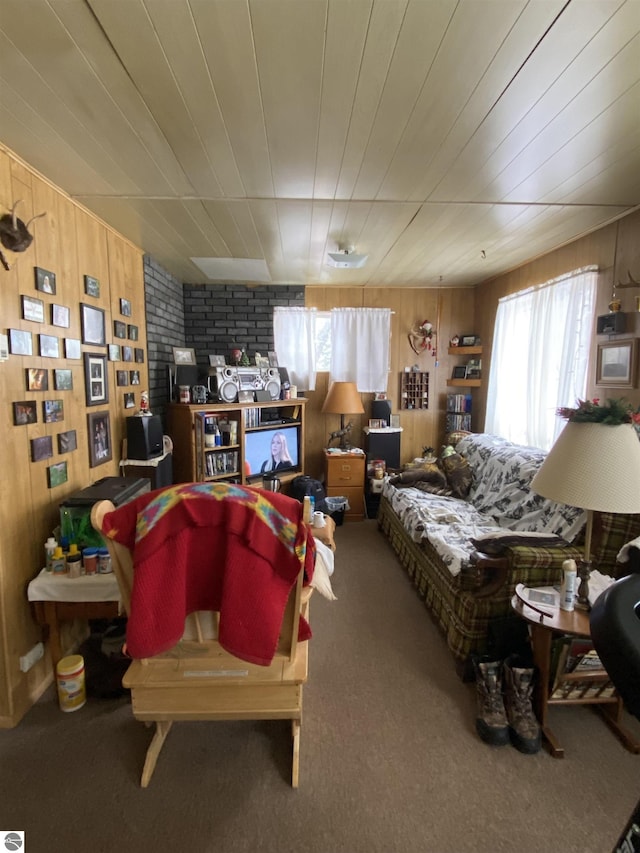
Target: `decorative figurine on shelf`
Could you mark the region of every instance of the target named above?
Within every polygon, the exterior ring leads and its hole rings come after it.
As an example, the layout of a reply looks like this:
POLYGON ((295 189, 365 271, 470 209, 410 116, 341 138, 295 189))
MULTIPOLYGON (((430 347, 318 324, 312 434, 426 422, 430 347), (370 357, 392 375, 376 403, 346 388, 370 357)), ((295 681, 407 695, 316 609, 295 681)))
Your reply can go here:
POLYGON ((148 391, 141 392, 140 407, 137 415, 141 417, 146 417, 151 416, 149 405, 149 395, 148 391))
POLYGON ((436 352, 436 334, 431 323, 426 320, 421 323, 413 326, 408 335, 408 339, 411 347, 415 353, 419 355, 425 351, 429 351, 435 358, 436 352))
POLYGON ((243 352, 243 350, 236 346, 230 350, 231 363, 237 366, 240 365, 243 352))
POLYGON ((242 347, 240 362, 239 361, 240 366, 250 366, 250 360, 248 355, 245 349, 243 348, 242 347))
POLYGON ((454 335, 451 339, 449 343, 450 347, 457 347, 459 344, 459 337, 458 335, 454 335))

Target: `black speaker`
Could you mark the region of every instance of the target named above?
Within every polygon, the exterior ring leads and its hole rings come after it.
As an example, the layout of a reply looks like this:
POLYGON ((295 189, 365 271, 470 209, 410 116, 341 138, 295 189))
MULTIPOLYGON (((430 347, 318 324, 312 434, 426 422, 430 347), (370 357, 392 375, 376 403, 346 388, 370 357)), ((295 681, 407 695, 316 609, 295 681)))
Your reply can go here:
POLYGON ((163 429, 161 419, 157 414, 148 417, 134 416, 126 418, 127 454, 128 459, 148 460, 163 455, 163 429))
POLYGON ((390 426, 391 408, 391 404, 389 400, 373 400, 371 406, 372 406, 371 415, 372 419, 384 420, 386 422, 386 426, 390 426))
POLYGON ((623 333, 626 329, 625 314, 622 312, 613 312, 606 315, 597 316, 597 334, 610 334, 623 333))

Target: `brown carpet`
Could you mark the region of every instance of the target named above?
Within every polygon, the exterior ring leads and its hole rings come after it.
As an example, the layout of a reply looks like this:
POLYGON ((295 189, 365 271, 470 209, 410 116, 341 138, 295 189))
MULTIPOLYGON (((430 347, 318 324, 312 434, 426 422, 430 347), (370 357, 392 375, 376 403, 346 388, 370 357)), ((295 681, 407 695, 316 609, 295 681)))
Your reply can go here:
MULTIPOLYGON (((282 722, 175 723, 148 789, 139 788, 139 778, 151 730, 133 720, 127 699, 91 700, 78 712, 63 714, 51 689, 15 730, 0 731, 0 826, 27 831, 25 853, 100 851, 138 851, 208 853, 462 853, 551 851, 601 853, 611 851, 640 794, 640 757, 627 752, 594 711, 586 707, 552 707, 549 721, 567 750, 564 760, 552 759, 546 751, 527 757, 509 746, 493 749, 480 742, 475 732, 475 688, 458 680, 448 649, 373 521, 338 527, 334 603, 314 595, 311 612, 313 631, 302 733, 300 789, 290 789, 290 724, 282 722)), ((629 727, 640 737, 640 723, 628 717, 629 727)))

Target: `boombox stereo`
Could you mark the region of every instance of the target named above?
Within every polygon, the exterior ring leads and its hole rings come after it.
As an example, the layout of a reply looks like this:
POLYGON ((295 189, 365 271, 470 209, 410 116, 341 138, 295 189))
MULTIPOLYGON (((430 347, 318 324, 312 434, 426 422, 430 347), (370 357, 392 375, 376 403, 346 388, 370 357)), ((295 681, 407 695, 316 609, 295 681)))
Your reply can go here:
POLYGON ((221 402, 229 403, 237 401, 239 391, 254 391, 263 390, 268 392, 272 400, 279 399, 281 387, 279 368, 238 367, 232 366, 210 368, 210 394, 221 402))

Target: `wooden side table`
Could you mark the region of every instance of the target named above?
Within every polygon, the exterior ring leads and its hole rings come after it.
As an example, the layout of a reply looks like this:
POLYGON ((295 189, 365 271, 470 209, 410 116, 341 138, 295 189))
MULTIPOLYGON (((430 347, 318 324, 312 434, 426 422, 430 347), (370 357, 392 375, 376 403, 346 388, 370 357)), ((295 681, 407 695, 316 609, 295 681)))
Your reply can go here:
POLYGON ((325 489, 328 497, 337 496, 347 497, 350 508, 345 514, 345 521, 363 521, 364 515, 365 453, 335 453, 325 450, 325 489))
MULTIPOLYGON (((588 612, 580 610, 568 611, 548 608, 551 615, 544 616, 529 607, 515 595, 510 603, 515 612, 529 623, 534 664, 538 669, 538 677, 535 696, 535 708, 544 740, 552 756, 558 758, 564 757, 564 750, 547 722, 549 704, 592 704, 599 710, 608 726, 613 730, 628 750, 636 754, 640 754, 640 743, 636 741, 631 733, 620 724, 623 707, 622 699, 616 694, 606 697, 550 698, 549 684, 553 633, 579 637, 590 638, 590 629, 588 612)), ((605 670, 580 675, 581 680, 598 679, 606 682, 607 678, 605 670)))

